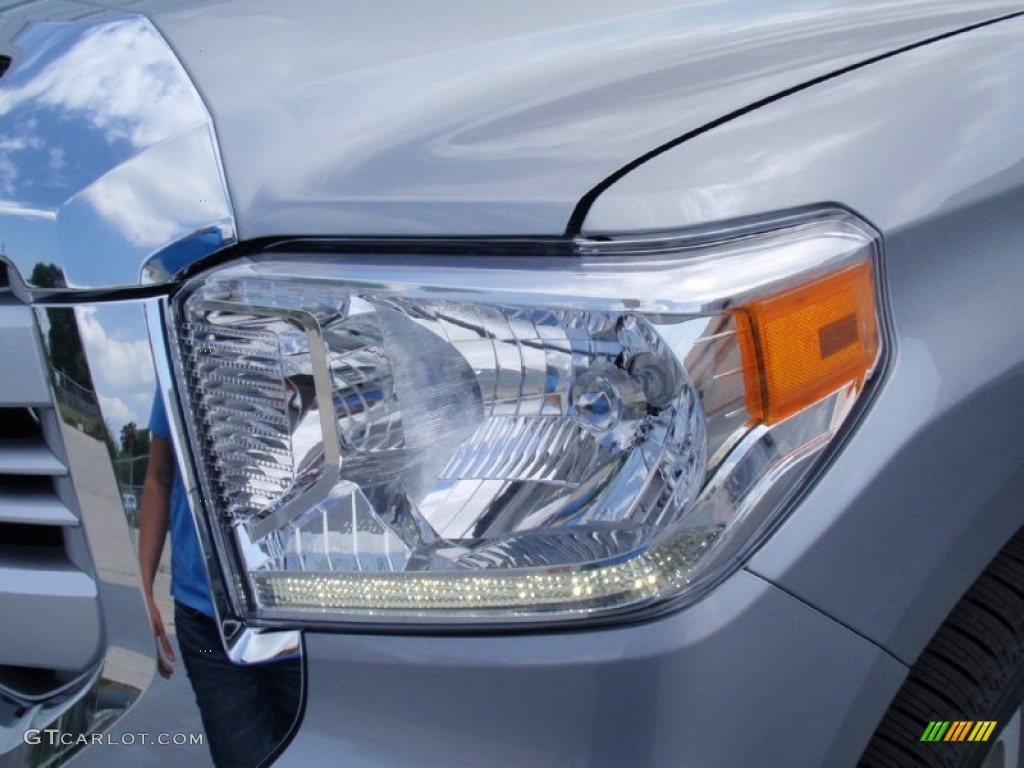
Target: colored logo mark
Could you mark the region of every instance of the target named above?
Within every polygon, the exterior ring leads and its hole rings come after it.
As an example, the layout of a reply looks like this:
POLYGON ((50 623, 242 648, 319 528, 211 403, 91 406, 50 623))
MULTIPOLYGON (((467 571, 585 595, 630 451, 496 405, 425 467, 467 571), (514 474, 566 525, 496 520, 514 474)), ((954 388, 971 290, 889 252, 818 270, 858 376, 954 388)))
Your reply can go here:
POLYGON ((983 742, 989 739, 997 725, 997 721, 930 721, 920 739, 921 741, 932 742, 944 741, 949 742, 961 742, 965 741, 978 742, 983 742))

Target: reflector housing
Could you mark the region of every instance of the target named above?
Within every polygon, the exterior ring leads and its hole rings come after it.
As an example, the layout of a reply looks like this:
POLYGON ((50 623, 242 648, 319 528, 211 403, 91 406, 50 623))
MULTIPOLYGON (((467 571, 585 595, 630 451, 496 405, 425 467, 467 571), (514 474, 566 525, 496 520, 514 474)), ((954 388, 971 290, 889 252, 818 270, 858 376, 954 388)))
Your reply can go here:
POLYGON ((230 264, 192 280, 175 300, 177 362, 207 511, 221 560, 234 578, 236 612, 265 621, 494 623, 586 617, 636 609, 689 593, 727 570, 778 510, 849 413, 879 357, 879 338, 871 275, 878 248, 871 230, 845 214, 829 213, 789 220, 764 233, 725 233, 703 238, 654 236, 599 243, 578 242, 575 256, 466 258, 418 257, 413 264, 365 255, 270 254, 230 264), (806 352, 803 337, 818 339, 815 359, 806 352))

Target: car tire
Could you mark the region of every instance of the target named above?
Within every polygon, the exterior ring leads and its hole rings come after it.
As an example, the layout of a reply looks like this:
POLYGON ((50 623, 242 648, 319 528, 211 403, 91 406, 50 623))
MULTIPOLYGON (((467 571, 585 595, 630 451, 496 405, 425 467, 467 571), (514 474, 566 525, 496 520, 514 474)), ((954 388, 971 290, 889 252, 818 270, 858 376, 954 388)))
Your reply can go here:
MULTIPOLYGON (((1024 531, 1023 527, 995 558, 959 602, 909 672, 908 678, 880 723, 861 760, 861 768, 909 768, 918 766, 955 768, 1024 768, 1024 755, 1021 750, 1021 711, 1024 700, 1024 531), (984 742, 956 741, 921 741, 931 721, 997 721, 990 738, 984 742)), ((949 726, 946 737, 955 730, 949 726)))

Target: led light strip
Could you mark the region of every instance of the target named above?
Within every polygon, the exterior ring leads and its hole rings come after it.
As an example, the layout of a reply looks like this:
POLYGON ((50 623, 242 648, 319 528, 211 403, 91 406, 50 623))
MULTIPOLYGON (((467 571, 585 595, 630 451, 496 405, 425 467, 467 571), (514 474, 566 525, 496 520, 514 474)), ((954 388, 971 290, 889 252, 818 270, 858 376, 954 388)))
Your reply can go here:
POLYGON ((448 610, 460 615, 475 612, 517 613, 550 604, 558 609, 584 612, 652 599, 685 582, 692 568, 723 531, 724 525, 715 528, 695 529, 648 552, 617 564, 577 570, 509 573, 463 572, 435 573, 412 572, 396 573, 329 573, 283 574, 260 572, 253 575, 253 586, 268 613, 309 612, 341 610, 352 613, 377 614, 429 610, 431 615, 448 610))

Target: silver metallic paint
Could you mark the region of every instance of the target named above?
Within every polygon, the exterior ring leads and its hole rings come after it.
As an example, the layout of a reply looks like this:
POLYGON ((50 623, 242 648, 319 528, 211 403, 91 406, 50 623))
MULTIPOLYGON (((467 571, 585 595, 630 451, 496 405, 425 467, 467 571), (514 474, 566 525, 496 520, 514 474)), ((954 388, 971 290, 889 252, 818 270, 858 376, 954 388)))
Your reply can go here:
MULTIPOLYGON (((937 88, 961 69, 975 73, 978 104, 993 108, 992 92, 1012 103, 1020 93, 1018 36, 1000 49, 989 41, 958 56, 910 65, 906 56, 827 85, 817 87, 720 128, 656 160, 658 182, 677 193, 705 174, 708 196, 691 217, 655 216, 666 228, 822 200, 823 190, 869 216, 889 237, 892 287, 910 292, 897 299, 899 355, 884 397, 835 467, 751 564, 800 596, 886 638, 908 659, 973 569, 1020 518, 1021 483, 1005 473, 1019 454, 1019 431, 996 405, 1020 392, 1019 335, 997 348, 970 314, 999 306, 998 320, 1019 324, 1019 231, 1010 216, 1020 209, 1020 157, 1008 162, 1019 132, 995 113, 990 134, 978 110, 964 109, 937 88), (984 526, 947 513, 950 492, 973 502, 972 487, 902 485, 906 476, 930 468, 929 438, 951 441, 981 434, 976 416, 1003 435, 1005 457, 981 441, 964 453, 979 482, 994 473, 996 492, 975 516, 984 526), (869 590, 883 593, 909 564, 918 587, 937 572, 949 576, 911 605, 908 628, 892 629, 893 610, 862 598, 869 590), (951 166, 901 197, 898 169, 919 171, 948 152, 951 166), (891 535, 878 574, 857 565, 864 552, 848 550, 851 537, 874 542, 891 535), (908 72, 920 77, 929 109, 904 115, 908 72), (952 291, 969 250, 981 268, 972 287, 976 295, 952 291), (856 487, 898 450, 903 454, 863 496, 856 487), (832 144, 808 141, 807 127, 826 124, 836 118, 832 144), (995 360, 1002 373, 986 388, 971 372, 995 360), (827 575, 843 565, 867 580, 853 588, 827 575), (966 160, 998 159, 973 181, 966 160), (897 446, 880 428, 894 423, 906 432, 897 446), (929 234, 924 226, 946 212, 956 214, 929 234), (983 92, 983 80, 1001 77, 1006 86, 983 92), (659 165, 679 150, 688 163, 659 165), (920 432, 930 417, 940 417, 935 433, 920 432), (814 97, 830 93, 828 115, 814 97), (917 139, 937 140, 930 153, 917 139), (955 405, 972 405, 954 419, 955 405), (851 511, 847 526, 836 516, 851 511)), ((642 146, 630 123, 667 118, 659 99, 646 106, 642 86, 693 77, 687 97, 675 103, 671 129, 651 124, 645 140, 675 135, 787 84, 878 50, 879 30, 868 17, 844 57, 815 51, 829 35, 789 37, 767 17, 743 46, 731 47, 729 23, 702 27, 686 44, 714 41, 739 62, 732 81, 704 89, 719 62, 713 44, 696 63, 676 66, 662 47, 662 75, 596 66, 603 46, 621 54, 615 63, 641 62, 642 32, 671 11, 634 3, 633 26, 612 23, 621 5, 592 6, 591 44, 573 39, 578 8, 545 4, 547 35, 510 9, 489 34, 502 58, 471 49, 448 54, 430 45, 459 47, 458 32, 438 19, 388 18, 403 34, 377 49, 363 27, 349 30, 351 50, 377 61, 354 59, 337 74, 339 42, 327 23, 289 26, 270 3, 223 3, 191 11, 156 2, 153 16, 196 77, 224 134, 232 188, 242 205, 242 234, 559 233, 580 193, 652 146, 642 146), (755 82, 750 72, 782 48, 815 60, 755 82), (557 86, 590 69, 604 78, 573 94, 557 86), (436 86, 402 87, 408 72, 448 75, 436 86), (267 107, 253 101, 285 99, 266 130, 251 121, 267 107), (218 58, 200 59, 213 28, 245 31, 217 38, 218 58), (500 68, 520 54, 536 68, 520 78, 500 68), (289 159, 261 169, 244 165, 269 153, 289 159), (233 105, 228 90, 241 81, 246 95, 233 105), (344 140, 362 139, 358 155, 345 152, 344 140), (501 88, 483 87, 485 72, 499 77, 501 88), (639 33, 632 41, 615 33, 628 27, 639 33), (562 80, 543 73, 552 62, 562 80), (396 134, 399 119, 412 135, 396 134), (348 103, 368 108, 348 115, 348 103), (524 152, 521 169, 511 150, 524 152)), ((382 638, 311 635, 309 649, 316 672, 307 722, 280 764, 300 764, 338 753, 338 720, 320 707, 333 700, 356 715, 362 703, 390 718, 436 716, 443 735, 458 716, 494 713, 499 723, 518 702, 511 734, 545 735, 536 752, 556 743, 546 719, 565 725, 577 713, 562 705, 564 692, 592 723, 568 731, 590 754, 616 756, 613 734, 623 698, 645 683, 658 707, 653 725, 623 712, 657 740, 648 758, 676 743, 699 764, 745 746, 709 738, 725 725, 766 716, 779 727, 759 741, 767 750, 794 720, 774 720, 776 709, 809 719, 810 727, 778 748, 790 758, 820 757, 828 765, 852 763, 902 677, 903 667, 872 646, 771 587, 751 587, 752 574, 741 572, 703 603, 655 625, 573 635, 512 638, 500 649, 513 661, 496 671, 494 639, 382 638), (837 681, 834 655, 801 665, 784 639, 795 626, 809 639, 829 637, 856 659, 837 681), (662 637, 702 637, 702 650, 689 660, 660 646, 632 644, 641 629, 668 630, 662 637), (843 690, 808 691, 807 707, 780 708, 776 697, 802 678, 838 682, 843 690), (760 681, 738 712, 719 710, 702 695, 720 691, 732 672, 737 687, 760 681), (380 697, 362 702, 344 697, 352 659, 358 689, 380 697), (608 675, 582 666, 618 655, 624 662, 608 675), (774 619, 748 607, 759 590, 774 619), (586 684, 603 686, 605 698, 586 697, 586 684), (773 675, 743 664, 747 652, 773 675), (432 676, 429 664, 440 666, 458 677, 432 676), (402 674, 419 669, 415 691, 402 674), (428 694, 450 691, 440 703, 428 694)), ((18 250, 24 272, 29 252, 60 263, 74 286, 136 285, 148 253, 132 247, 130 258, 102 264, 112 276, 89 274, 87 264, 68 261, 55 235, 55 203, 32 209, 0 210, 0 225, 41 246, 18 250)), ((854 7, 905 15, 900 41, 1019 8, 1021 3, 895 2, 854 7), (937 10, 948 13, 937 27, 919 19, 937 10)), ((353 765, 381 765, 389 752, 372 753, 351 729, 341 733, 353 765)), ((838 3, 787 3, 819 31, 838 3)), ((483 727, 465 744, 508 745, 500 730, 483 727)), ((460 745, 439 745, 419 726, 412 731, 435 758, 460 745)), ((709 14, 740 4, 701 2, 692 6, 709 14)), ((467 5, 447 2, 444 9, 466 22, 467 5)), ((941 470, 965 458, 947 446, 941 470)), ((150 178, 124 171, 135 184, 150 178)))
POLYGON ((562 233, 579 198, 610 174, 642 154, 732 110, 831 71, 933 36, 1024 8, 1018 0, 873 0, 855 3, 842 0, 726 0, 553 3, 546 0, 502 0, 482 6, 467 0, 423 4, 404 0, 369 3, 326 3, 315 0, 227 0, 194 8, 154 13, 154 21, 177 51, 210 108, 217 127, 242 239, 281 235, 537 235, 562 233))
POLYGON ((469 637, 401 637, 307 633, 307 658, 312 658, 307 709, 302 727, 275 766, 307 766, 328 761, 351 768, 447 768, 451 766, 621 768, 625 766, 852 766, 876 723, 860 704, 892 697, 907 670, 877 647, 753 575, 740 570, 693 608, 656 621, 580 633, 469 637), (794 695, 810 684, 821 694, 794 695))
POLYGON ((1019 296, 1024 280, 1024 141, 1024 20, 1018 18, 922 48, 813 87, 698 137, 638 168, 599 198, 586 220, 586 232, 689 226, 829 199, 847 204, 873 222, 886 237, 888 291, 894 320, 896 354, 891 375, 867 418, 820 483, 748 566, 909 661, 914 659, 960 595, 1024 519, 1020 499, 1024 493, 1024 413, 1020 406, 1024 385, 1024 307, 1019 296))

